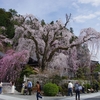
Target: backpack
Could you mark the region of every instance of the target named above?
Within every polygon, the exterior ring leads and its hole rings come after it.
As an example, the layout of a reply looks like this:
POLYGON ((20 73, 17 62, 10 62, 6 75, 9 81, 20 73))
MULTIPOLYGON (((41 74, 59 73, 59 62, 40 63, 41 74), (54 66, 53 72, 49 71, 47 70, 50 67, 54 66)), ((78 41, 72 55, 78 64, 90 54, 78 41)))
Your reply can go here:
POLYGON ((28 84, 29 89, 30 88, 32 87, 32 83, 30 81, 28 84))
POLYGON ((79 84, 76 83, 75 86, 75 90, 81 90, 79 88, 79 84))

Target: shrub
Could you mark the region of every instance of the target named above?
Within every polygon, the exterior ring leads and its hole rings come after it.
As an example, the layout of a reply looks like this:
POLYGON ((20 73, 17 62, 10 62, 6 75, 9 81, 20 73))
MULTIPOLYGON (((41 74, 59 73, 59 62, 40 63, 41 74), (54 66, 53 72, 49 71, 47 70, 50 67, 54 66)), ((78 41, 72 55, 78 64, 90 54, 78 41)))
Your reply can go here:
POLYGON ((59 90, 59 92, 62 92, 62 87, 60 86, 58 86, 59 90))
POLYGON ((91 87, 91 85, 90 84, 86 84, 87 89, 90 89, 91 87))
POLYGON ((61 85, 61 91, 60 91, 63 96, 66 95, 67 95, 68 91, 68 83, 63 83, 65 84, 61 85))
POLYGON ((43 88, 44 92, 44 95, 49 96, 53 96, 57 95, 57 94, 59 91, 59 89, 57 85, 52 83, 46 83, 43 88))
POLYGON ((86 91, 91 88, 91 86, 88 82, 87 84, 84 84, 85 91, 86 91))
POLYGON ((51 77, 52 81, 52 83, 54 83, 58 85, 59 85, 60 81, 58 81, 63 79, 58 75, 55 75, 51 77))

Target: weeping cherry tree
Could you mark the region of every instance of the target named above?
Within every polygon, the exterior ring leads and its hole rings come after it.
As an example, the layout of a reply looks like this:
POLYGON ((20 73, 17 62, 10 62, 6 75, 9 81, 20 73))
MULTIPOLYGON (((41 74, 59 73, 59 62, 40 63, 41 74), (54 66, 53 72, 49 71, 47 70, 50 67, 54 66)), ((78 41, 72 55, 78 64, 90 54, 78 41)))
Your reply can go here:
MULTIPOLYGON (((74 48, 76 47, 76 48, 81 45, 84 45, 84 43, 88 45, 93 44, 95 43, 95 47, 96 47, 100 46, 98 45, 100 37, 100 33, 95 31, 93 28, 89 28, 83 29, 80 33, 79 37, 77 37, 69 31, 66 27, 68 22, 69 22, 71 15, 66 15, 66 23, 64 24, 59 20, 58 20, 55 22, 44 24, 35 17, 36 16, 31 15, 28 15, 24 16, 15 16, 11 19, 18 22, 19 23, 15 25, 15 35, 13 39, 13 45, 14 45, 16 50, 18 51, 23 50, 27 50, 30 52, 30 56, 31 56, 39 62, 39 65, 42 70, 42 71, 51 66, 50 63, 51 62, 52 64, 52 60, 55 60, 57 55, 59 55, 59 53, 62 53, 67 56, 70 49, 73 49, 73 51, 71 54, 73 58, 72 60, 73 62, 73 70, 77 70, 78 66, 80 62, 81 61, 76 59, 78 58, 74 56, 76 56, 78 51, 74 48), (54 58, 55 56, 55 59, 54 58)), ((68 62, 68 59, 64 59, 67 60, 65 63, 68 62)), ((66 66, 66 68, 70 67, 71 66, 66 66)), ((64 57, 63 54, 62 57, 64 57)), ((90 63, 90 62, 91 61, 87 62, 90 63)), ((58 66, 61 67, 63 66, 58 66)), ((65 58, 67 58, 66 56, 65 58)), ((59 60, 60 62, 60 59, 59 60)))

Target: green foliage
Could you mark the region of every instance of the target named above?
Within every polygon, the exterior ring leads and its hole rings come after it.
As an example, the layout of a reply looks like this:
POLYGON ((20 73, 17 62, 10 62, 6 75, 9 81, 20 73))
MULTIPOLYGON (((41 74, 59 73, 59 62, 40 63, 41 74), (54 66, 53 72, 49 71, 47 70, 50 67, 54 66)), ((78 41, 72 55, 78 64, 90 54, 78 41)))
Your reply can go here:
POLYGON ((72 36, 69 42, 71 43, 76 40, 74 39, 77 39, 77 36, 72 36))
POLYGON ((0 9, 0 26, 5 26, 6 24, 7 19, 7 15, 4 9, 0 9))
POLYGON ((9 12, 13 15, 17 15, 17 11, 13 9, 9 9, 9 12))
POLYGON ((68 79, 68 77, 66 76, 62 76, 62 79, 68 79))
POLYGON ((7 27, 7 29, 6 34, 8 38, 13 38, 15 33, 14 32, 14 26, 12 22, 7 23, 9 24, 7 27))
POLYGON ((52 83, 54 83, 58 85, 59 85, 59 83, 62 79, 63 78, 57 75, 56 75, 51 77, 52 79, 52 83), (59 82, 59 80, 60 80, 60 81, 59 82))
POLYGON ((20 74, 20 78, 17 80, 22 81, 23 81, 23 78, 25 74, 27 77, 32 74, 34 74, 33 68, 31 66, 27 65, 23 68, 23 69, 20 74))
POLYGON ((0 34, 2 34, 6 32, 6 29, 2 29, 0 26, 0 34))
MULTIPOLYGON (((28 78, 29 75, 34 74, 33 68, 31 66, 27 65, 23 68, 23 69, 20 74, 20 78, 17 79, 16 82, 18 85, 22 84, 24 76, 25 74, 28 78)), ((18 87, 17 86, 18 90, 19 92, 21 88, 20 86, 20 88, 18 87)))
POLYGON ((14 25, 10 20, 12 16, 13 15, 9 12, 5 11, 5 9, 0 9, 0 26, 4 26, 6 29, 7 30, 3 33, 1 34, 5 35, 5 33, 8 38, 13 38, 14 34, 14 25))
POLYGON ((52 83, 46 83, 43 88, 44 92, 45 95, 48 96, 53 96, 57 95, 57 94, 59 91, 59 89, 57 85, 52 83))
POLYGON ((43 26, 45 25, 45 21, 43 19, 41 22, 42 27, 43 26))
POLYGON ((22 76, 26 75, 27 77, 32 74, 34 74, 33 68, 31 66, 27 65, 26 65, 24 69, 22 70, 21 75, 22 76))
POLYGON ((74 32, 72 27, 70 27, 70 32, 73 33, 74 32))
POLYGON ((68 83, 64 83, 62 86, 61 84, 60 91, 62 95, 66 95, 68 92, 68 83))
POLYGON ((85 77, 83 71, 82 67, 81 69, 80 67, 77 71, 76 76, 77 74, 77 78, 82 79, 86 78, 85 77))
POLYGON ((100 72, 100 64, 97 64, 97 65, 94 70, 94 72, 100 72))
POLYGON ((76 74, 76 78, 79 79, 86 79, 88 77, 86 76, 89 71, 89 68, 85 67, 81 67, 77 70, 76 74))
POLYGON ((53 22, 52 20, 50 24, 54 24, 54 20, 53 22))
POLYGON ((0 46, 0 51, 3 52, 3 48, 1 47, 0 46))
POLYGON ((86 91, 88 91, 86 90, 91 88, 91 85, 88 83, 83 85, 85 86, 84 87, 86 91))
POLYGON ((6 43, 6 47, 12 47, 12 45, 10 43, 6 43))
POLYGON ((58 86, 59 90, 59 92, 62 92, 63 90, 61 86, 58 86))

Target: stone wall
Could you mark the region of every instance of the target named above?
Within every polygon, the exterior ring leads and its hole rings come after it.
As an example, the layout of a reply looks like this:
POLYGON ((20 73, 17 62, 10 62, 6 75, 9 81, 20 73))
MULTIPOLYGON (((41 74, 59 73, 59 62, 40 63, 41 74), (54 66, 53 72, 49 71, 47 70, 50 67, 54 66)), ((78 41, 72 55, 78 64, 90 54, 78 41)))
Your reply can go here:
MULTIPOLYGON (((53 80, 51 79, 50 79, 48 75, 44 74, 39 74, 35 75, 30 75, 30 77, 29 78, 25 78, 31 80, 33 83, 33 85, 36 85, 36 82, 39 81, 41 85, 43 85, 48 82, 51 82, 53 80)), ((75 80, 63 79, 64 80, 59 80, 59 83, 57 84, 62 85, 64 84, 69 82, 67 81, 71 81, 73 84, 74 85, 77 81, 82 85, 87 83, 91 83, 89 81, 85 80, 75 80)))
POLYGON ((11 93, 11 83, 5 83, 3 82, 2 88, 2 92, 5 93, 11 93))
MULTIPOLYGON (((5 82, 3 82, 2 87, 2 92, 5 93, 11 93, 12 86, 11 83, 5 82)), ((15 93, 18 93, 16 90, 15 88, 15 93)))

